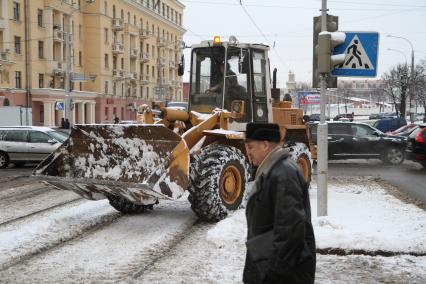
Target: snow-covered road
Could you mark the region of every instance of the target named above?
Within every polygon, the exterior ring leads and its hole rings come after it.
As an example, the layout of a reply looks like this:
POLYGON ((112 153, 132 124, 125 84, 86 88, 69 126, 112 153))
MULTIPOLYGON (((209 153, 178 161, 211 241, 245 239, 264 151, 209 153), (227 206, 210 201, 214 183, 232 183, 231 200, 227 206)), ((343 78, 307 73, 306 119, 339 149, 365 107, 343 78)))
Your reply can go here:
MULTIPOLYGON (((45 188, 38 184, 21 186, 8 191, 1 189, 0 194, 14 202, 0 201, 9 208, 1 214, 8 214, 7 223, 0 224, 0 282, 11 283, 118 283, 241 283, 241 276, 244 263, 246 230, 244 210, 236 211, 233 215, 217 224, 198 223, 185 196, 175 202, 163 202, 144 214, 124 216, 112 208, 106 200, 90 201, 79 199, 73 193, 45 188), (36 207, 49 209, 38 212, 34 211, 36 207), (12 219, 33 212, 15 221, 12 219)), ((425 213, 422 209, 402 202, 387 193, 377 181, 370 179, 336 179, 331 181, 329 188, 329 217, 313 218, 319 248, 337 247, 349 250, 354 249, 395 251, 398 255, 390 257, 357 255, 343 256, 317 254, 317 266, 316 283, 426 283, 426 257, 405 254, 413 251, 426 252, 425 213)), ((310 192, 314 213, 316 201, 315 183, 310 192)))

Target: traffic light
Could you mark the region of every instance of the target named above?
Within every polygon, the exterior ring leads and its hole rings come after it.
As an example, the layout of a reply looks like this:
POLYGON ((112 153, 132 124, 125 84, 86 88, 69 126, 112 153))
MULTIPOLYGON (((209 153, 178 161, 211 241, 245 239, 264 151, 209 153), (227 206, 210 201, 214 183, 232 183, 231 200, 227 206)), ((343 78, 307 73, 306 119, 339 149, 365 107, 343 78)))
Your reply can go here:
MULTIPOLYGON (((318 66, 318 36, 321 31, 321 16, 316 16, 318 17, 314 17, 313 26, 313 62, 312 85, 313 88, 319 88, 319 74, 317 66, 318 66)), ((334 32, 338 30, 338 16, 327 15, 327 32, 334 32)), ((328 76, 327 79, 327 86, 331 88, 337 88, 337 77, 332 77, 328 76)))
POLYGON ((343 63, 345 59, 345 54, 340 54, 332 55, 334 47, 335 47, 344 43, 346 37, 345 33, 341 32, 321 32, 318 37, 318 47, 317 58, 318 60, 317 69, 319 73, 330 73, 335 66, 343 63))

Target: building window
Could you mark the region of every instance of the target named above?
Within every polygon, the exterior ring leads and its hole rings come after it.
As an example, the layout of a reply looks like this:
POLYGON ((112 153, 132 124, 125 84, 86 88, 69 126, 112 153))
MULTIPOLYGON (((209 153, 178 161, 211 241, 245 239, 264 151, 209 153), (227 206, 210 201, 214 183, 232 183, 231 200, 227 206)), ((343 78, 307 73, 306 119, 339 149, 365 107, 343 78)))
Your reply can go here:
POLYGON ((37 11, 37 17, 38 25, 39 27, 43 27, 43 10, 39 9, 37 11))
POLYGON ((105 54, 104 57, 104 64, 106 69, 110 68, 109 67, 109 61, 108 54, 105 54))
POLYGON ((78 57, 79 61, 79 66, 82 66, 82 51, 79 51, 79 59, 78 57))
POLYGON ((44 43, 43 41, 39 41, 38 44, 38 57, 41 59, 45 58, 44 57, 44 43))
POLYGON ((124 70, 124 58, 121 58, 121 69, 124 70))
POLYGON ((108 95, 109 89, 108 90, 109 85, 109 81, 105 81, 104 84, 104 94, 107 95, 108 95))
POLYGON ((105 28, 104 31, 104 43, 107 44, 108 44, 109 41, 108 36, 108 28, 105 28))
POLYGON ((79 90, 82 91, 83 89, 83 84, 81 81, 79 84, 79 90))
POLYGON ((143 86, 140 86, 140 98, 143 98, 143 86))
POLYGON ((104 116, 105 114, 105 120, 108 120, 109 116, 108 115, 108 107, 105 107, 104 116))
POLYGON ((167 6, 167 19, 169 19, 169 6, 167 6))
POLYGON ((38 79, 39 83, 39 88, 44 88, 44 74, 39 73, 38 79))
POLYGON ((82 37, 82 26, 83 25, 79 24, 78 31, 78 36, 80 40, 82 37))
POLYGON ((165 5, 166 4, 162 3, 162 15, 165 16, 165 5))
POLYGON ((146 87, 146 98, 149 98, 149 87, 146 87))
POLYGON ((21 38, 17 36, 15 36, 14 39, 15 53, 17 54, 21 54, 21 38))
POLYGON ((19 21, 20 19, 20 4, 16 2, 13 2, 13 18, 15 21, 19 21))
POLYGON ((116 96, 117 94, 117 82, 113 82, 113 95, 116 96))
POLYGON ((152 66, 152 78, 155 79, 155 68, 156 67, 152 66))
POLYGON ((21 80, 21 72, 19 71, 15 71, 15 86, 18 90, 19 89, 22 87, 21 80))

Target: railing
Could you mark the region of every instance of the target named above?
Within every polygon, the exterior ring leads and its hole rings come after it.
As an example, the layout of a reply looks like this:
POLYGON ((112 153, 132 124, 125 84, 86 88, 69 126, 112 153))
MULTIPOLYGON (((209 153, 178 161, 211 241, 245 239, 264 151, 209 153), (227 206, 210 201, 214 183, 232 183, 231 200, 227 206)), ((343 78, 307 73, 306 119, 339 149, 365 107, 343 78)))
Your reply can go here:
POLYGON ((169 61, 169 68, 173 69, 176 68, 176 65, 174 61, 169 61))
POLYGON ((144 85, 149 83, 149 79, 150 79, 149 75, 145 74, 141 74, 140 77, 141 84, 142 84, 144 85))
POLYGON ((148 62, 150 59, 150 57, 148 53, 146 52, 141 52, 140 55, 140 60, 144 62, 148 62))
POLYGON ((158 58, 157 63, 157 65, 162 66, 164 66, 166 63, 166 59, 164 58, 160 58, 162 57, 158 58))
POLYGON ((162 37, 158 37, 157 39, 157 43, 159 47, 163 47, 167 45, 167 41, 166 39, 162 37))
POLYGON ((138 49, 132 48, 130 50, 130 57, 133 58, 137 58, 138 56, 138 49))
POLYGON ((62 30, 54 29, 53 32, 53 39, 54 41, 58 41, 62 42, 64 39, 64 35, 62 30))
POLYGON ((112 52, 115 53, 122 53, 124 52, 124 48, 123 44, 116 42, 112 44, 112 52))
POLYGON ((122 30, 124 27, 123 23, 123 19, 119 18, 115 18, 113 19, 112 20, 112 29, 115 30, 122 30))
POLYGON ((124 71, 120 69, 113 69, 112 73, 114 78, 117 79, 122 79, 124 76, 124 71))
POLYGON ((151 32, 148 30, 144 29, 140 29, 139 32, 140 38, 145 39, 151 36, 151 32))

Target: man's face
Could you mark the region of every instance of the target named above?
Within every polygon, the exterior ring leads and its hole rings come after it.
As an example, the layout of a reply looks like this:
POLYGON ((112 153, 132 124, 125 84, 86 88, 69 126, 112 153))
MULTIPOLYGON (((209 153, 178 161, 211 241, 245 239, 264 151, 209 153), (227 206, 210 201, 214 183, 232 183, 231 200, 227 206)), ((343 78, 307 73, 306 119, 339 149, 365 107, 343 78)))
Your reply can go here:
POLYGON ((271 150, 270 143, 267 141, 257 141, 253 140, 245 143, 246 151, 249 158, 250 163, 254 166, 259 166, 265 158, 270 151, 271 150))

